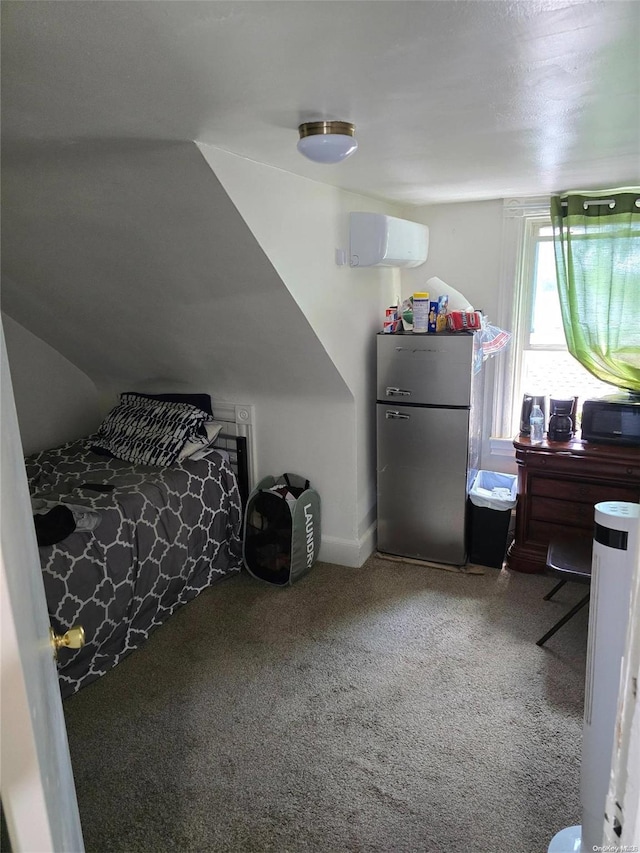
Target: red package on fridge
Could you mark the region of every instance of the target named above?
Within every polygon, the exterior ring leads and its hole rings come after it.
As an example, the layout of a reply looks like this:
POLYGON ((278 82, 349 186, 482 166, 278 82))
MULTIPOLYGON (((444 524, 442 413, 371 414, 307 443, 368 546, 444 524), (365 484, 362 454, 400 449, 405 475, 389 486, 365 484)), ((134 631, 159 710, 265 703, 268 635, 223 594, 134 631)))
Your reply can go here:
POLYGON ((448 326, 451 331, 474 330, 481 328, 481 313, 477 311, 470 312, 468 311, 451 311, 447 316, 447 320, 448 326))

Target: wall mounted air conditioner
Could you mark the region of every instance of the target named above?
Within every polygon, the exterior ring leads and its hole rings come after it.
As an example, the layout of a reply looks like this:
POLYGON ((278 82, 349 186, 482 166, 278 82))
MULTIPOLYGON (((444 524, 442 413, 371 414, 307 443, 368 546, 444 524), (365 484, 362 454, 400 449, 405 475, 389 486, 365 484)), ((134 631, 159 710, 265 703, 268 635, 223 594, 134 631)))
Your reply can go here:
POLYGON ((429 230, 427 226, 414 222, 380 214, 363 212, 351 212, 350 217, 350 267, 416 267, 427 261, 429 238, 429 230))

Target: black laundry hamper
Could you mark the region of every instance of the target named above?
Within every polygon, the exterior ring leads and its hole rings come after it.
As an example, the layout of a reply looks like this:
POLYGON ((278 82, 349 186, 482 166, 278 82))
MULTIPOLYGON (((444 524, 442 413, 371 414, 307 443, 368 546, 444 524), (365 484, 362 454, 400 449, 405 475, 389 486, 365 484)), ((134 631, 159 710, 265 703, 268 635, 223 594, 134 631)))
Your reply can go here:
POLYGON ((280 586, 290 585, 309 571, 317 559, 320 546, 321 530, 320 497, 305 478, 294 474, 284 474, 277 478, 270 475, 262 479, 249 496, 245 512, 243 538, 243 562, 250 574, 256 578, 280 586))

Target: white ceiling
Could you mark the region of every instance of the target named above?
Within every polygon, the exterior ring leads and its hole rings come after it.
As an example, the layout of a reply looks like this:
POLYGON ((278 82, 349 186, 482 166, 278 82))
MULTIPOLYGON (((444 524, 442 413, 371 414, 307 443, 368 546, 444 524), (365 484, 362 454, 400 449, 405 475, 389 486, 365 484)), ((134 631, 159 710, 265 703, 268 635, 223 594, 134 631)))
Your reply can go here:
POLYGON ((197 140, 288 171, 361 193, 407 203, 427 203, 544 194, 554 191, 632 185, 640 182, 640 3, 635 0, 559 2, 552 0, 417 0, 383 0, 259 2, 84 0, 50 2, 2 0, 2 131, 4 141, 102 139, 197 140), (360 149, 351 159, 334 167, 309 163, 296 152, 297 124, 319 118, 350 120, 356 124, 360 149))

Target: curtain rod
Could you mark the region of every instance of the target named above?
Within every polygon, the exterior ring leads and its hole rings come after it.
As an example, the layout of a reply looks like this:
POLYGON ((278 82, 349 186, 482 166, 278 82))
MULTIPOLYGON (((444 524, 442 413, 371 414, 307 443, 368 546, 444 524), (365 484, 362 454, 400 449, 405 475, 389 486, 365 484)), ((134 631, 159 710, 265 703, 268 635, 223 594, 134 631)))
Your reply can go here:
MULTIPOLYGON (((615 199, 611 198, 606 199, 601 199, 585 200, 582 205, 586 208, 590 206, 607 205, 615 205, 615 199)), ((561 206, 565 207, 569 206, 567 201, 561 201, 561 206)))

